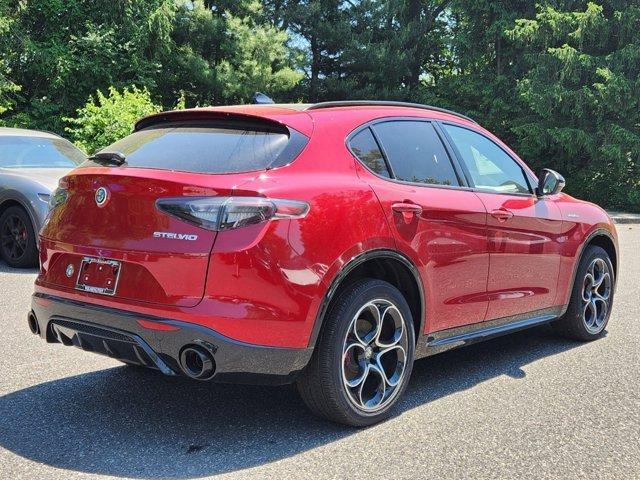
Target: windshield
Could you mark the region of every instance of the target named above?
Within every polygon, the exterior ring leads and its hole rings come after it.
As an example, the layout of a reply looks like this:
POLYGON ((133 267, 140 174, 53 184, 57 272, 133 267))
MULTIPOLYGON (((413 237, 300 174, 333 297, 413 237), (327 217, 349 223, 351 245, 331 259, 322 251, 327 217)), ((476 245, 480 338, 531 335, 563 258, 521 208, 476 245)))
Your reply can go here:
POLYGON ((72 168, 83 162, 87 157, 70 142, 61 138, 22 137, 10 135, 11 136, 0 136, 0 168, 72 168))
MULTIPOLYGON (((132 134, 104 149, 104 152, 120 152, 126 156, 126 167, 164 169, 190 172, 219 174, 245 172, 270 168, 289 144, 289 135, 285 131, 251 126, 215 124, 203 126, 166 126, 141 130, 132 134)), ((93 162, 89 161, 83 166, 91 166, 93 162)))

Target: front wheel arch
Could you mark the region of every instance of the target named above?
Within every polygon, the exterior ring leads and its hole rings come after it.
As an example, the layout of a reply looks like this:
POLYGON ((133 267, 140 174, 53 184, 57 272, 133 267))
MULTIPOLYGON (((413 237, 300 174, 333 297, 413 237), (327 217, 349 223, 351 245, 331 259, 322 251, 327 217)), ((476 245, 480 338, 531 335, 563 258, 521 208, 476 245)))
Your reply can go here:
POLYGON ((592 232, 586 239, 579 248, 576 256, 572 274, 569 293, 569 298, 574 287, 577 277, 577 272, 581 261, 590 246, 594 245, 603 248, 610 258, 613 268, 614 289, 617 284, 618 270, 618 255, 617 248, 612 235, 607 229, 599 228, 592 232))
POLYGON ((614 273, 614 282, 616 281, 618 272, 618 264, 617 251, 614 243, 611 237, 606 234, 599 232, 594 236, 590 239, 583 249, 582 254, 586 251, 587 247, 593 245, 598 246, 602 248, 606 251, 610 258, 613 267, 614 273))

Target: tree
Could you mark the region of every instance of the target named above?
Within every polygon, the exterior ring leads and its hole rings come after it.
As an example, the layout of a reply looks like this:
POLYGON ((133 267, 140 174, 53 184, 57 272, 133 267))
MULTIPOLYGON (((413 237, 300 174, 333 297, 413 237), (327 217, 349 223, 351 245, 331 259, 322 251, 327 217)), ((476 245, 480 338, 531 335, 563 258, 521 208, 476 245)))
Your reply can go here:
POLYGON ((68 118, 64 119, 72 126, 66 128, 67 132, 71 134, 73 141, 87 152, 92 153, 130 134, 136 121, 142 117, 160 111, 161 107, 153 103, 149 91, 132 86, 123 89, 122 93, 110 86, 107 97, 99 89, 87 102, 84 107, 78 109, 77 118, 68 118))
POLYGON ((303 97, 311 101, 351 98, 410 99, 415 98, 422 82, 424 75, 434 71, 443 49, 442 35, 446 26, 444 14, 451 2, 447 0, 393 0, 385 1, 365 0, 359 1, 345 0, 270 0, 265 2, 267 14, 278 25, 292 32, 291 48, 302 52, 305 60, 301 67, 305 72, 306 78, 299 91, 303 97))
POLYGON ((19 93, 13 95, 17 108, 4 117, 6 122, 18 126, 46 129, 62 133, 65 126, 63 118, 71 116, 96 89, 103 91, 112 86, 119 90, 129 85, 147 88, 156 103, 168 109, 182 93, 188 106, 249 101, 255 89, 270 90, 271 94, 283 95, 299 81, 301 74, 290 67, 288 53, 285 47, 286 33, 275 28, 265 20, 259 3, 254 0, 243 0, 206 6, 201 0, 130 0, 119 2, 108 0, 31 0, 27 2, 13 2, 6 9, 12 22, 3 58, 14 77, 15 83, 24 86, 19 93))
POLYGON ((525 60, 529 69, 518 82, 518 92, 531 111, 518 120, 516 131, 524 155, 539 165, 545 164, 556 168, 569 177, 568 190, 612 208, 628 208, 640 211, 640 57, 640 5, 611 0, 571 8, 575 2, 567 2, 567 7, 540 6, 534 19, 517 21, 509 35, 526 48, 525 60))
MULTIPOLYGON (((10 80, 10 70, 4 55, 0 60, 0 116, 12 107, 13 101, 10 95, 20 90, 20 87, 10 80)), ((7 4, 4 0, 0 0, 0 51, 6 52, 9 50, 8 37, 13 21, 7 14, 8 9, 7 4)), ((3 123, 0 118, 0 125, 3 123)))
MULTIPOLYGON (((255 91, 262 91, 279 101, 361 99, 409 100, 448 107, 470 115, 506 141, 536 169, 543 166, 555 167, 568 178, 568 191, 611 207, 640 210, 639 134, 640 16, 638 3, 619 0, 541 0, 538 4, 523 0, 125 0, 0 0, 0 123, 63 132, 78 109, 85 124, 89 115, 98 119, 97 107, 112 113, 109 101, 101 108, 102 96, 86 105, 87 97, 111 87, 122 97, 132 93, 128 86, 137 85, 137 93, 158 108, 171 108, 180 97, 184 107, 249 102, 255 91)), ((102 145, 99 128, 111 129, 104 117, 89 134, 72 121, 70 131, 85 145, 102 145)))
POLYGON ((517 94, 517 80, 527 71, 522 58, 524 47, 514 41, 507 35, 506 30, 513 27, 517 19, 533 18, 535 14, 534 3, 524 0, 455 0, 447 12, 448 28, 446 50, 438 64, 438 71, 431 88, 422 90, 421 101, 445 106, 469 115, 497 134, 504 140, 517 148, 518 137, 512 130, 514 120, 522 116, 527 107, 517 94))

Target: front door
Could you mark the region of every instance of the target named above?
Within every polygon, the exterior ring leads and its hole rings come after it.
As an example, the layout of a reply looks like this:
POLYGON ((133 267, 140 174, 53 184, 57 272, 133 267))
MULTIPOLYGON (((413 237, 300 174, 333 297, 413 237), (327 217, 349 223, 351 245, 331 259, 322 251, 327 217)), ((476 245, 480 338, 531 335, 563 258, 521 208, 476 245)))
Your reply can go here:
POLYGON ((442 125, 457 150, 478 195, 488 212, 488 238, 490 266, 487 290, 489 302, 486 320, 490 320, 524 314, 552 306, 556 295, 556 288, 561 258, 560 253, 562 230, 562 222, 560 210, 551 198, 539 198, 534 194, 531 183, 521 165, 497 144, 487 137, 470 129, 449 124, 442 125))
POLYGON ((411 120, 390 120, 377 123, 357 133, 350 141, 351 149, 371 171, 362 173, 377 194, 395 236, 398 250, 407 255, 420 270, 426 302, 425 333, 483 321, 488 305, 486 290, 489 264, 486 234, 486 211, 482 202, 465 184, 460 171, 456 171, 450 157, 432 123, 415 119, 411 120))

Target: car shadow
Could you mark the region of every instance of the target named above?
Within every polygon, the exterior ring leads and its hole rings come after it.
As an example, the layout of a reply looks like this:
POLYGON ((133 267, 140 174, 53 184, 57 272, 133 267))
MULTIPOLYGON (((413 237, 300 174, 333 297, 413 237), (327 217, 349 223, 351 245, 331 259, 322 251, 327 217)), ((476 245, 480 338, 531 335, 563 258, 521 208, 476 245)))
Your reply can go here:
POLYGON ((38 274, 38 268, 34 267, 26 268, 19 268, 21 269, 11 267, 7 264, 4 261, 0 260, 0 274, 4 273, 27 274, 38 274))
MULTIPOLYGON (((117 367, 44 383, 0 397, 0 446, 25 458, 58 468, 112 476, 158 478, 186 478, 207 476, 266 464, 354 434, 359 430, 319 420, 310 415, 292 386, 266 387, 198 383, 186 379, 165 377, 158 373, 132 367, 117 367)), ((522 367, 541 358, 551 356, 580 345, 558 338, 543 327, 416 361, 410 385, 398 409, 400 413, 439 399, 501 375, 522 379, 526 376, 522 367)))

